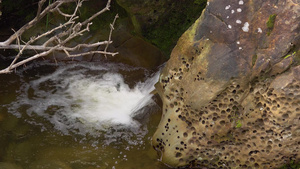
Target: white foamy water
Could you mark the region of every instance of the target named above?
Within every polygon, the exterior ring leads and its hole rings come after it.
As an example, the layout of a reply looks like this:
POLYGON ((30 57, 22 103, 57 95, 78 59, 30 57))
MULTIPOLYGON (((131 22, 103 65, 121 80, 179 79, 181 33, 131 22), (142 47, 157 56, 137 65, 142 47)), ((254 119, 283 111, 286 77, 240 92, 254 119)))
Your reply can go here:
MULTIPOLYGON (((60 68, 50 75, 40 77, 36 80, 24 84, 21 94, 17 100, 9 106, 11 112, 17 115, 22 116, 26 115, 33 119, 32 123, 39 123, 34 120, 43 117, 41 118, 48 121, 58 130, 65 134, 75 133, 78 134, 93 134, 113 128, 118 129, 124 129, 137 130, 141 125, 138 121, 134 120, 133 115, 143 113, 142 109, 146 106, 153 103, 152 96, 150 93, 154 89, 154 85, 158 80, 159 73, 149 77, 146 81, 137 83, 131 88, 125 83, 122 75, 118 73, 118 66, 113 65, 105 66, 96 66, 79 64, 81 65, 71 65, 60 68)), ((44 126, 42 128, 48 128, 44 126)))

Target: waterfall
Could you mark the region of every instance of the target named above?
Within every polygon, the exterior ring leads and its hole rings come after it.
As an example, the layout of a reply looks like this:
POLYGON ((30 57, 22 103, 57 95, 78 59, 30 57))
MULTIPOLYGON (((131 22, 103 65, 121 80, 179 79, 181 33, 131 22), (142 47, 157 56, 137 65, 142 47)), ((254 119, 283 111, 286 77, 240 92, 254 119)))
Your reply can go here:
POLYGON ((127 128, 136 129, 142 125, 133 118, 134 114, 143 113, 138 111, 144 107, 153 103, 152 96, 150 92, 154 90, 154 85, 158 80, 159 72, 149 76, 146 80, 138 82, 132 87, 125 83, 124 77, 119 70, 124 69, 131 71, 132 68, 124 68, 124 66, 116 65, 112 64, 108 65, 104 65, 72 64, 73 65, 62 66, 52 73, 38 78, 23 85, 21 94, 16 101, 8 106, 11 112, 17 115, 28 116, 32 123, 36 123, 34 119, 42 118, 48 121, 58 130, 65 134, 75 133, 78 134, 94 134, 100 131, 105 131, 111 128, 125 129, 127 128))

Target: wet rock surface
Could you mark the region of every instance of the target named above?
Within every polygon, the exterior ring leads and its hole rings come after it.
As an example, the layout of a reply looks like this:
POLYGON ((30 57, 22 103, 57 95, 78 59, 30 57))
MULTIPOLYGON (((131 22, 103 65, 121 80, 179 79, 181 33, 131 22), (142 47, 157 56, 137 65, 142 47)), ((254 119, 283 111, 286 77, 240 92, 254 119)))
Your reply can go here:
POLYGON ((299 54, 300 40, 300 10, 299 1, 292 0, 276 1, 260 1, 256 0, 250 1, 221 1, 211 0, 199 19, 181 37, 172 52, 171 57, 161 75, 160 80, 156 87, 163 102, 163 115, 157 130, 153 137, 153 146, 162 153, 162 161, 171 167, 188 166, 192 167, 225 168, 277 168, 300 160, 299 152, 300 132, 300 78, 299 54))

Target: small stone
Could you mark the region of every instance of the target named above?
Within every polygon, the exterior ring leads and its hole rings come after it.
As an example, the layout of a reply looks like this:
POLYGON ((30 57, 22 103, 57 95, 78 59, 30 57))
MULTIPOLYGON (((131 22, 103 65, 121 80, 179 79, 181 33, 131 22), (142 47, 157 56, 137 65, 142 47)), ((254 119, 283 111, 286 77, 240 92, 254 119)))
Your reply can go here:
POLYGON ((242 28, 243 31, 245 32, 249 32, 249 23, 247 22, 245 22, 243 27, 242 28))
POLYGON ((260 28, 258 28, 258 33, 262 33, 262 29, 260 28))

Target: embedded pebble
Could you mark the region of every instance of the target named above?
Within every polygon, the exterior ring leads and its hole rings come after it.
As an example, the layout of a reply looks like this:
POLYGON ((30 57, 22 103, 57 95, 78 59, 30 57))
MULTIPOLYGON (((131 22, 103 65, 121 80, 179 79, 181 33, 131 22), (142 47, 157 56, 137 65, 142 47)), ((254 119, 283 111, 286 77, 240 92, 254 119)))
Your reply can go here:
POLYGON ((258 32, 261 33, 262 33, 262 29, 260 28, 258 28, 258 32))
POLYGON ((245 22, 243 28, 242 26, 242 30, 245 32, 248 32, 249 30, 249 23, 247 22, 245 22))
POLYGON ((236 20, 237 25, 238 24, 239 24, 243 23, 239 20, 236 20))

